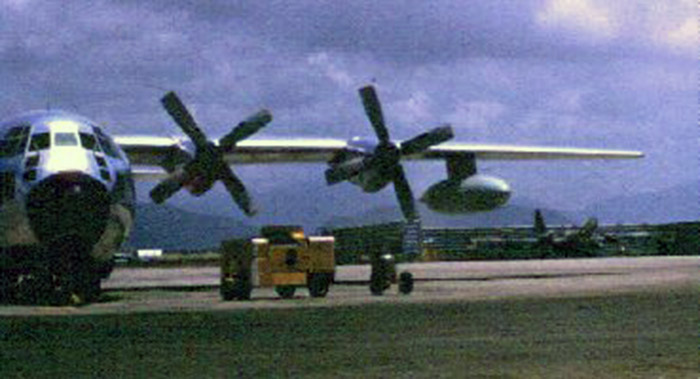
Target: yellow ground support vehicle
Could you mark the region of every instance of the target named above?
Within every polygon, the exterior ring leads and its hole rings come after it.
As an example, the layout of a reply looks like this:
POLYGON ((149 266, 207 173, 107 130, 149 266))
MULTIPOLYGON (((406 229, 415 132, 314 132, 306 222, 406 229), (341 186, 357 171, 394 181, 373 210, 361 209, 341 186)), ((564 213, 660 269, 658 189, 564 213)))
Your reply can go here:
POLYGON ((334 278, 335 270, 334 237, 305 237, 302 227, 290 226, 267 226, 262 228, 262 237, 248 240, 231 240, 222 242, 221 283, 220 292, 224 300, 249 299, 253 286, 273 287, 282 298, 292 298, 297 287, 307 287, 311 297, 325 297, 334 278))

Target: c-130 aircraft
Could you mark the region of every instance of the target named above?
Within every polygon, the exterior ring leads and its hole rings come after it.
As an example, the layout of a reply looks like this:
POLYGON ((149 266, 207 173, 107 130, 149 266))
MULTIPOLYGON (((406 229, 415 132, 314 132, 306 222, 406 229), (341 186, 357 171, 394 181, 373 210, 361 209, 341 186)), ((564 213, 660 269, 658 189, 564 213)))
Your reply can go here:
POLYGON ((107 278, 113 269, 113 256, 128 236, 133 223, 135 199, 134 180, 163 180, 152 189, 150 196, 155 203, 162 203, 183 187, 196 197, 206 193, 219 180, 245 215, 255 215, 256 209, 244 185, 229 167, 233 164, 292 162, 326 162, 329 166, 325 174, 329 185, 346 180, 361 187, 364 192, 375 192, 393 183, 402 212, 408 221, 417 218, 413 195, 401 165, 402 160, 446 160, 447 178, 431 186, 421 198, 432 210, 444 212, 465 212, 489 210, 505 204, 512 191, 503 179, 477 174, 475 160, 564 159, 608 159, 639 158, 644 155, 638 151, 445 143, 453 137, 451 126, 441 126, 404 142, 390 140, 375 89, 369 85, 359 90, 364 107, 377 137, 377 141, 357 138, 347 141, 332 139, 247 139, 273 120, 268 110, 262 110, 235 126, 230 133, 219 139, 208 139, 175 93, 169 92, 161 100, 165 109, 188 137, 132 136, 111 136, 95 123, 82 116, 58 110, 33 111, 4 121, 0 126, 0 302, 14 301, 18 292, 32 294, 32 301, 54 304, 77 304, 93 301, 99 296, 101 280, 107 278))

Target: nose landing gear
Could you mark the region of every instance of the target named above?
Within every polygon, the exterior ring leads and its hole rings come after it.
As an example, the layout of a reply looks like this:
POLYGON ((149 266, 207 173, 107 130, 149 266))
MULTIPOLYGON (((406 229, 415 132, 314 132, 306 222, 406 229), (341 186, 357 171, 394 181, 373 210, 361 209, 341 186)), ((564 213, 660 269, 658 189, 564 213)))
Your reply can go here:
POLYGON ((67 238, 54 242, 51 250, 44 249, 36 250, 30 254, 22 255, 26 258, 9 264, 0 271, 0 303, 13 303, 39 305, 67 305, 76 306, 97 301, 101 293, 100 286, 103 270, 89 255, 90 250, 88 246, 73 238, 67 238))

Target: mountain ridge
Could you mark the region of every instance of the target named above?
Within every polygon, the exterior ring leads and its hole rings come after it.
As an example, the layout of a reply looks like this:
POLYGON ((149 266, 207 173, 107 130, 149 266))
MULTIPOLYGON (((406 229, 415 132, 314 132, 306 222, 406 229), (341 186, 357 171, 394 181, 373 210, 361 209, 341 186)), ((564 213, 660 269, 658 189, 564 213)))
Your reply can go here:
POLYGON ((169 205, 158 205, 150 203, 137 203, 134 226, 128 240, 123 244, 127 248, 141 249, 146 248, 156 248, 172 250, 182 250, 212 248, 217 247, 224 240, 234 238, 245 238, 257 234, 257 228, 235 219, 216 215, 205 215, 180 209, 169 205))
MULTIPOLYGON (((249 237, 257 234, 260 226, 268 224, 293 224, 303 226, 308 234, 315 234, 319 228, 338 228, 401 221, 402 217, 391 191, 385 191, 377 196, 365 195, 360 205, 346 194, 358 190, 346 185, 333 192, 300 193, 299 189, 288 188, 275 194, 276 202, 266 202, 267 196, 260 196, 258 203, 272 205, 273 212, 263 212, 254 218, 246 219, 233 209, 229 197, 214 197, 215 203, 194 211, 177 206, 139 203, 134 230, 125 247, 140 248, 158 247, 168 249, 198 249, 216 247, 224 239, 249 237), (218 209, 220 214, 205 213, 200 209, 218 209), (287 192, 296 193, 293 197, 282 200, 287 192), (231 217, 221 214, 225 210, 231 210, 231 217)), ((478 227, 498 227, 532 225, 535 209, 541 209, 548 225, 580 225, 589 217, 596 217, 600 224, 657 224, 697 220, 700 215, 700 185, 693 181, 658 192, 637 194, 606 199, 576 211, 566 211, 549 208, 527 198, 517 198, 505 207, 488 212, 453 215, 448 215, 432 212, 421 203, 417 203, 423 226, 441 228, 478 227)), ((213 199, 197 199, 208 202, 213 199)))

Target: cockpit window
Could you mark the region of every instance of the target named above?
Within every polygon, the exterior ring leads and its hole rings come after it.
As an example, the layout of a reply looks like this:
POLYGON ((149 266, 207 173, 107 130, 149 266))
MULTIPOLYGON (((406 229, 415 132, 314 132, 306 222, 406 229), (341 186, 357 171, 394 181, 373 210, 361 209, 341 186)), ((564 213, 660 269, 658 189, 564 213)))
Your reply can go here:
POLYGON ((54 142, 55 146, 76 146, 78 145, 78 141, 76 135, 73 133, 68 133, 62 132, 64 133, 55 133, 54 138, 54 142))
POLYGON ((39 133, 32 135, 29 151, 36 151, 50 148, 50 133, 39 133))
POLYGON ((3 139, 0 139, 0 157, 10 157, 24 152, 29 138, 29 126, 18 126, 10 129, 4 137, 3 139))
POLYGON ((94 135, 87 133, 79 133, 81 144, 86 150, 100 151, 99 146, 96 139, 94 135))
POLYGON ((100 128, 95 126, 93 128, 95 132, 100 145, 101 145, 103 151, 109 156, 116 158, 120 158, 117 148, 111 139, 105 134, 104 134, 100 128))

